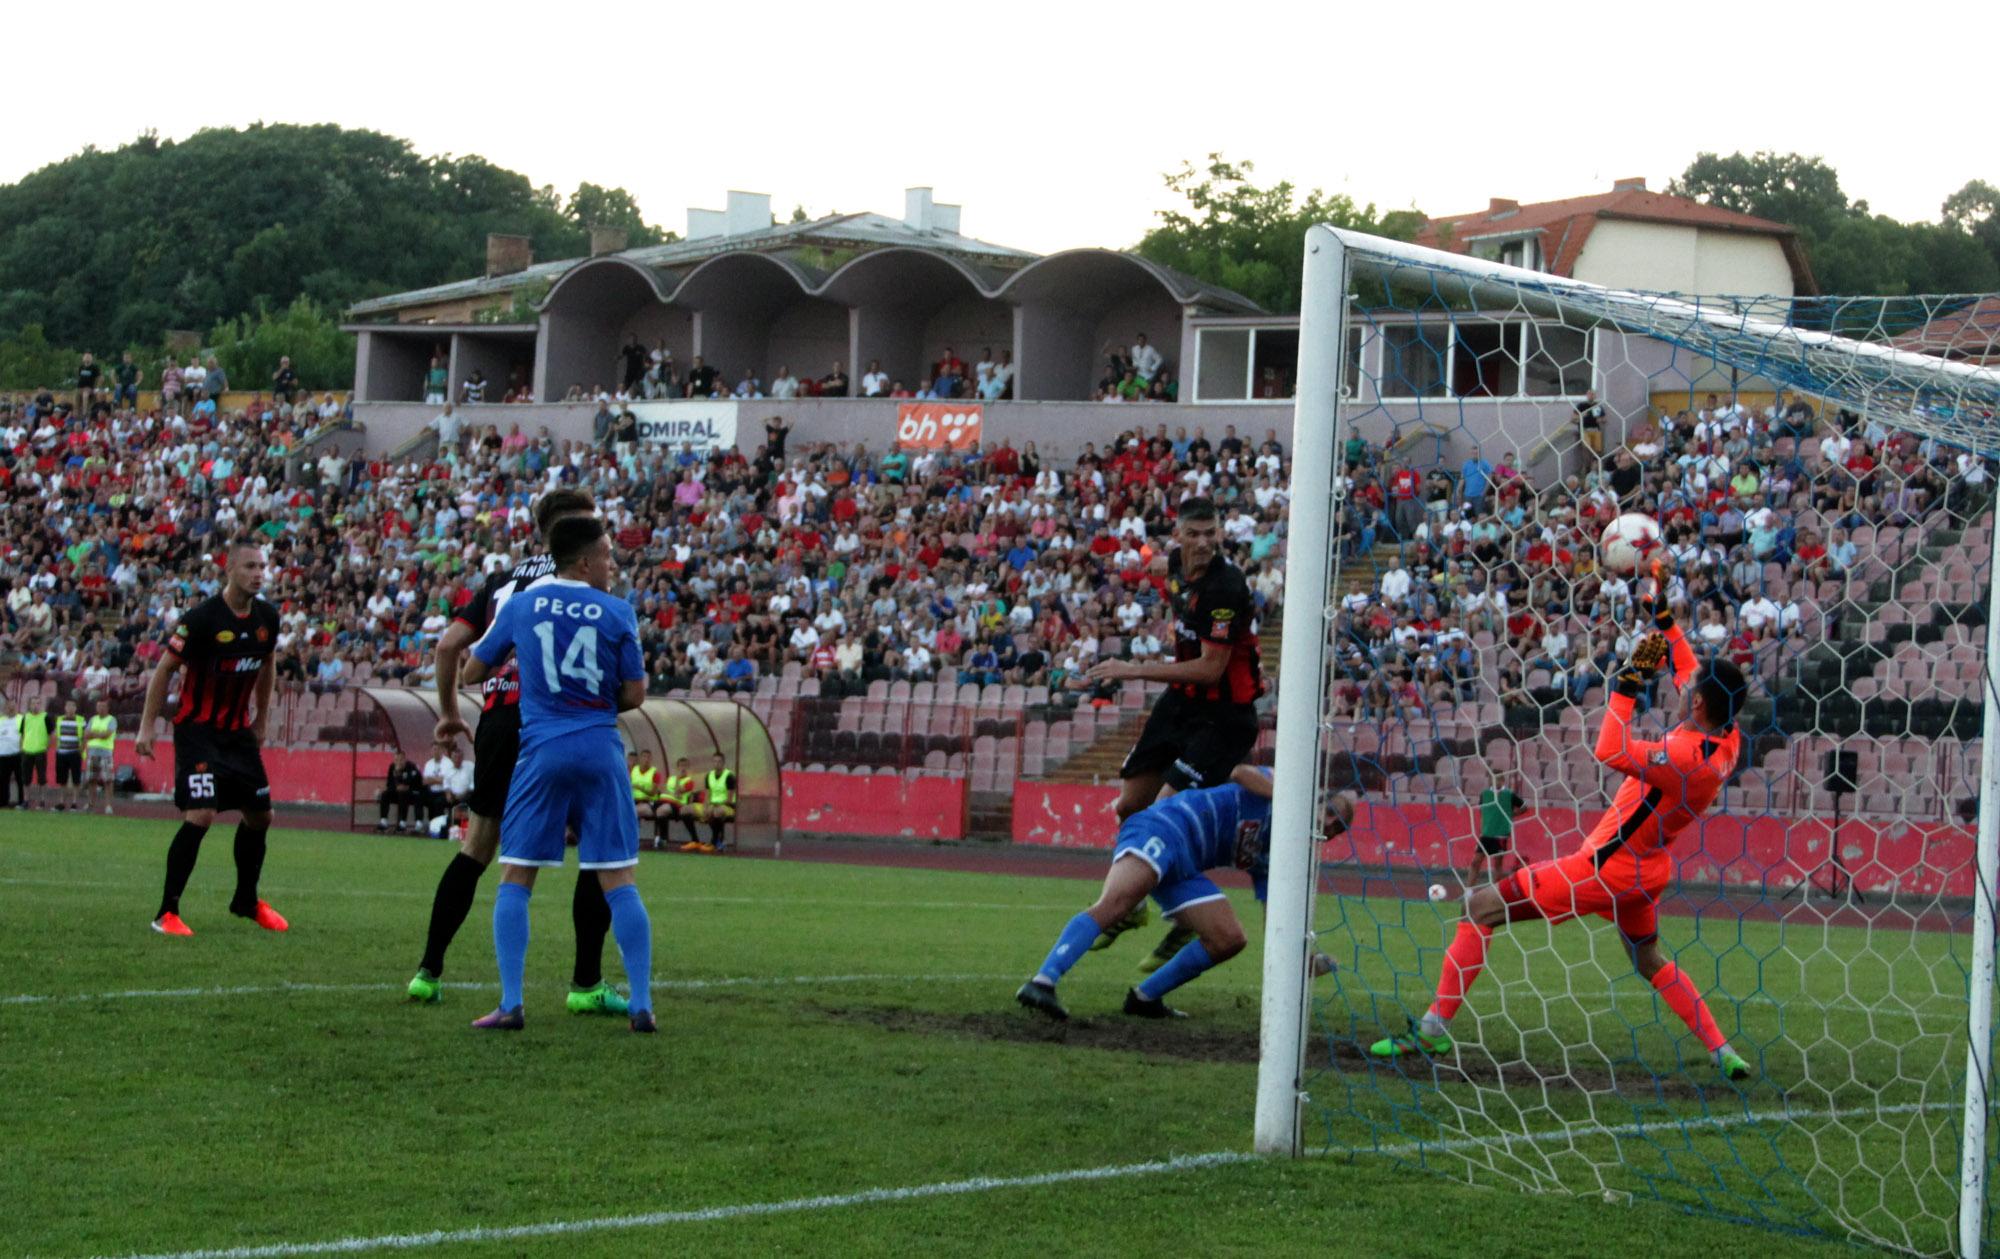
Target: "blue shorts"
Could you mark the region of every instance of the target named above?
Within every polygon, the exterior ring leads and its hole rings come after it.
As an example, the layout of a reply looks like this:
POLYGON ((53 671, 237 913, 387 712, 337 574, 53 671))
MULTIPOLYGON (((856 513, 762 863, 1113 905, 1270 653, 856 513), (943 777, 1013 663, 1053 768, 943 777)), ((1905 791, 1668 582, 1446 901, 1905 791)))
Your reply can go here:
POLYGON ((1128 819, 1119 829, 1114 852, 1114 862, 1128 854, 1145 862, 1159 879, 1151 895, 1166 916, 1172 916, 1193 905, 1225 899, 1225 894, 1195 863, 1191 846, 1175 827, 1161 825, 1163 819, 1157 810, 1144 810, 1128 819))
POLYGON ((573 827, 578 835, 579 866, 584 869, 624 868, 638 864, 638 828, 622 746, 614 730, 600 734, 572 735, 542 747, 523 749, 513 769, 500 834, 500 862, 511 866, 559 867, 565 863, 565 829, 573 827))

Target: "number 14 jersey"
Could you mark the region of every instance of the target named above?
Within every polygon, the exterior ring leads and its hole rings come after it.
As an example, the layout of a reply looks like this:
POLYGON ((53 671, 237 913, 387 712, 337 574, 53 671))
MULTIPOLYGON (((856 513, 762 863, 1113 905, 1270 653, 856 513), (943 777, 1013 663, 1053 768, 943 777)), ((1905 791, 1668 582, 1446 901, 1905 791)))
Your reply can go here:
POLYGON ((646 677, 635 615, 629 603, 573 579, 551 578, 509 597, 472 652, 490 668, 500 666, 512 653, 520 678, 521 745, 524 751, 567 736, 592 731, 615 731, 618 693, 623 682, 646 677))

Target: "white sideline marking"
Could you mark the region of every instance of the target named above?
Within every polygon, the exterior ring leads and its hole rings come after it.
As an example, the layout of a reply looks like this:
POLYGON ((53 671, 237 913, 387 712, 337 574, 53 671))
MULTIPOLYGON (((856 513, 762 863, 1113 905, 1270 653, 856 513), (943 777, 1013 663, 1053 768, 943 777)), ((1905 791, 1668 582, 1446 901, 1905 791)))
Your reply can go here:
MULTIPOLYGON (((445 1245, 516 1240, 730 1220, 1046 1186, 1192 1171, 1262 1161, 1258 1155, 1224 1151, 1143 1163, 1114 1165, 1009 1177, 984 1177, 765 1202, 519 1225, 368 1236, 132 1255, 123 1259, 288 1259, 293 1256, 361 1253, 379 1250, 413 1250, 445 1245)), ((1422 1153, 1452 1153, 1474 1148, 1553 1143, 1592 1137, 1643 1137, 1649 1130, 1685 1128, 1726 1129, 1772 1120, 1792 1121, 1898 1115, 1960 1109, 1957 1103, 1929 1103, 1853 1109, 1768 1111, 1626 1125, 1581 1124, 1549 1131, 1464 1138, 1350 1150, 1319 1151, 1325 1154, 1405 1157, 1422 1153)))
POLYGON ((988 1192, 1170 1173, 1256 1161, 1257 1156, 1238 1152, 1218 1152, 1143 1163, 1106 1166, 1010 1177, 981 1177, 919 1185, 755 1203, 523 1225, 342 1238, 317 1242, 289 1242, 234 1248, 165 1252, 128 1259, 280 1259, 284 1257, 394 1249, 415 1249, 460 1243, 501 1241, 737 1219, 988 1192))
MULTIPOLYGON (((277 984, 179 988, 74 994, 25 994, 0 997, 0 1006, 140 999, 164 999, 196 997, 314 993, 405 991, 406 984, 326 984, 283 982, 277 984)), ((685 980, 656 980, 650 985, 653 991, 690 991, 765 986, 801 986, 879 982, 908 983, 946 983, 997 982, 1019 977, 1012 974, 954 974, 932 975, 850 974, 821 976, 740 977, 685 980)), ((442 985, 452 989, 481 989, 494 987, 498 979, 482 981, 460 981, 442 985)))

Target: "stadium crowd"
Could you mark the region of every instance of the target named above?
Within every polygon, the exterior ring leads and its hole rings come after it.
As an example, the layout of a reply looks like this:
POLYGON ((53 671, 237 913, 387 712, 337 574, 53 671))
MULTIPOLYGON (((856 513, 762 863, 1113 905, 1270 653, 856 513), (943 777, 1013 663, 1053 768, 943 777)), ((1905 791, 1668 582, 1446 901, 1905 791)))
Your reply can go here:
MULTIPOLYGON (((1227 546, 1267 613, 1282 602, 1289 457, 1278 441, 1136 426, 1060 461, 1003 442, 968 454, 793 443, 775 418, 754 455, 647 444, 607 405, 594 443, 559 442, 472 406, 438 427, 439 451, 421 464, 293 452, 324 418, 304 394, 237 412, 139 413, 122 404, 69 411, 34 399, 0 403, 0 575, 7 587, 0 646, 19 670, 92 693, 136 689, 175 616, 214 588, 214 568, 198 560, 239 532, 268 538, 273 562, 265 594, 281 609, 280 681, 321 692, 368 680, 428 684, 435 640, 485 576, 535 548, 529 504, 544 487, 589 487, 614 527, 624 593, 640 614, 652 689, 745 693, 790 664, 828 695, 860 693, 874 680, 1060 686, 1100 656, 1171 656, 1163 540, 1184 497, 1215 498, 1227 546)), ((1341 711, 1370 718, 1493 699, 1515 705, 1586 696, 1628 651, 1634 583, 1596 571, 1593 538, 1620 511, 1644 510, 1662 521, 1679 569, 1671 594, 1698 645, 1750 664, 1820 625, 1813 589, 1857 569, 1853 528, 1965 512, 1991 495, 1986 464, 1842 414, 1821 419, 1785 403, 1761 411, 1718 405, 1637 423, 1576 473, 1536 483, 1513 454, 1491 461, 1474 446, 1450 467, 1391 432, 1348 439, 1340 543, 1351 560, 1378 563, 1380 582, 1346 593, 1338 621, 1341 711)))
POLYGON ((1703 407, 1638 420, 1615 445, 1602 442, 1603 406, 1592 396, 1577 404, 1579 472, 1540 486, 1519 468, 1517 453, 1491 461, 1474 445, 1455 468, 1404 456, 1393 436, 1384 451, 1352 437, 1343 453, 1346 505, 1336 525, 1345 555, 1362 556, 1384 542, 1401 544, 1373 587, 1346 593, 1335 625, 1341 660, 1336 711, 1365 719, 1404 718, 1443 706, 1495 697, 1507 708, 1585 700, 1626 658, 1644 626, 1634 612, 1643 592, 1638 582, 1598 568, 1594 543, 1606 524, 1630 511, 1659 520, 1673 569, 1667 597, 1698 651, 1723 654, 1770 685, 1787 655, 1815 642, 1873 550, 1856 544, 1857 531, 1949 519, 1962 525, 1990 503, 1994 477, 1987 461, 1840 411, 1822 418, 1806 400, 1781 396, 1761 409, 1709 397, 1703 407))
MULTIPOLYGON (((677 366, 672 350, 660 339, 650 349, 633 336, 621 350, 614 374, 615 385, 572 383, 562 400, 615 405, 672 398, 753 400, 828 397, 999 401, 1012 399, 1017 370, 1011 351, 984 346, 977 361, 969 363, 948 344, 913 385, 884 371, 879 360, 870 360, 858 380, 850 377, 843 362, 836 359, 824 375, 795 375, 789 364, 780 364, 767 381, 748 366, 733 375, 696 355, 684 371, 677 366)), ((1110 402, 1178 402, 1179 384, 1170 365, 1142 331, 1128 348, 1107 343, 1091 399, 1110 402)), ((491 385, 476 369, 459 386, 455 401, 467 404, 493 400, 491 385)), ((434 405, 448 401, 443 355, 432 356, 425 396, 434 405)), ((1288 397, 1274 368, 1267 368, 1256 397, 1288 397)), ((532 392, 517 374, 503 397, 506 402, 533 402, 532 392)))
POLYGON ((95 692, 136 688, 176 615, 214 589, 215 570, 200 561, 221 539, 246 532, 268 538, 273 566, 264 592, 282 611, 279 680, 315 691, 339 690, 363 679, 428 683, 436 638, 488 573, 535 549, 529 504, 543 488, 566 483, 590 488, 615 529, 625 593, 641 616, 654 692, 690 687, 742 693, 791 662, 829 694, 863 690, 871 680, 1058 683, 1104 654, 1170 655, 1162 542, 1180 498, 1201 493, 1222 503, 1226 532, 1264 602, 1278 598, 1287 468, 1275 436, 1256 446, 1234 435, 1128 431, 1101 453, 1093 444, 1062 466, 1005 443, 968 454, 790 445, 788 427, 774 420, 755 456, 644 444, 614 423, 595 445, 453 418, 430 461, 392 466, 378 458, 295 455, 309 412, 288 404, 210 418, 109 409, 43 411, 34 401, 0 405, 5 648, 18 670, 95 692))

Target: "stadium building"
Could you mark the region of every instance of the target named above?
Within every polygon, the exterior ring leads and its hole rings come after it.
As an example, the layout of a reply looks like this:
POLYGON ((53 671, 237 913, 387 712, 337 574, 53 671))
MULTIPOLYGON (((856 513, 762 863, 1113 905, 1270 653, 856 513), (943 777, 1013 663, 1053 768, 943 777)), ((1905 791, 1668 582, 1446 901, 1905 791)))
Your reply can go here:
MULTIPOLYGON (((914 391, 949 347, 967 362, 1007 354, 1017 370, 1008 399, 981 407, 985 440, 1037 441, 1063 453, 1138 423, 1289 435, 1299 319, 1127 252, 1085 247, 1043 256, 964 235, 960 208, 911 187, 900 218, 865 212, 776 225, 768 195, 730 191, 725 210, 689 209, 684 240, 629 250, 618 230, 593 230, 590 257, 535 262, 524 237, 491 236, 485 275, 355 304, 347 326, 358 338, 355 400, 377 449, 417 440, 438 409, 425 403, 425 373, 434 355, 446 363, 454 397, 476 369, 496 402, 514 384, 531 390, 535 403, 465 417, 584 440, 597 407, 559 399, 620 384, 623 346, 665 347, 682 374, 698 356, 732 385, 747 371, 768 385, 782 367, 803 381, 841 368, 858 387, 871 362, 914 391), (1125 350, 1143 333, 1177 383, 1179 406, 1128 413, 1091 402, 1109 349, 1125 350)), ((1614 417, 1636 418, 1711 391, 1768 399, 1771 388, 1647 339, 1585 334, 1514 311, 1443 334, 1414 315, 1386 317, 1350 342, 1349 383, 1370 390, 1369 422, 1462 433, 1535 466, 1555 455, 1546 438, 1570 407, 1593 389, 1614 417)), ((1418 243, 1615 287, 1700 295, 1753 294, 1785 301, 1817 292, 1793 228, 1657 192, 1630 178, 1606 193, 1527 205, 1495 197, 1485 211, 1431 220, 1418 243)), ((765 416, 783 415, 801 440, 887 445, 897 434, 895 400, 806 396, 755 401, 752 420, 713 431, 753 449, 765 416)))

